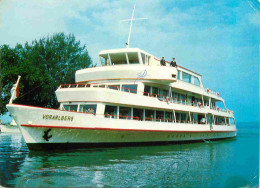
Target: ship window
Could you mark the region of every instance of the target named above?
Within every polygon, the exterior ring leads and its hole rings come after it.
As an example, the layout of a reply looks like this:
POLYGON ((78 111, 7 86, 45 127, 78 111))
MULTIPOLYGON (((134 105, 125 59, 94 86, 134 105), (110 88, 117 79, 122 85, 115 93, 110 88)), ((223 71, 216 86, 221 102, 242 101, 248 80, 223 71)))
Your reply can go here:
POLYGON ((206 121, 205 116, 204 114, 199 114, 198 117, 198 123, 201 124, 205 124, 206 121))
POLYGON ((182 80, 186 82, 191 83, 191 75, 184 72, 182 74, 182 80))
POLYGON ((180 96, 180 94, 176 93, 174 93, 173 97, 174 95, 174 102, 181 103, 180 96))
POLYGON ((168 91, 167 90, 163 90, 162 93, 163 96, 168 96, 168 91))
POLYGON ((68 111, 77 111, 77 109, 78 105, 63 105, 63 108, 68 111))
POLYGON ((187 103, 188 105, 192 105, 192 97, 191 96, 187 96, 187 103))
POLYGON ((133 108, 133 119, 140 120, 142 121, 143 119, 143 109, 141 109, 133 108))
POLYGON ((234 118, 229 118, 229 123, 233 125, 235 124, 235 122, 234 118))
POLYGON ((122 85, 122 91, 133 93, 137 93, 137 85, 136 84, 134 85, 122 85))
POLYGON ((193 113, 191 117, 193 123, 198 123, 198 114, 193 113))
POLYGON ((207 122, 208 124, 212 124, 212 116, 211 115, 207 115, 207 122))
POLYGON ((141 53, 141 57, 142 57, 143 64, 145 64, 145 54, 141 53))
POLYGON ((167 121, 172 122, 173 120, 173 112, 165 112, 165 121, 166 121, 169 122, 167 121))
POLYGON ((184 113, 181 113, 181 122, 187 122, 188 120, 188 114, 184 113))
POLYGON ((115 106, 106 105, 105 108, 105 117, 110 118, 115 118, 116 120, 117 116, 117 107, 115 106))
POLYGON ((131 108, 127 107, 120 107, 119 110, 119 118, 122 119, 131 119, 131 108))
POLYGON ((180 76, 181 72, 182 71, 178 70, 177 79, 180 80, 180 76))
POLYGON ((127 64, 126 56, 125 53, 117 53, 113 54, 110 54, 111 62, 114 66, 115 65, 127 64))
POLYGON ((196 77, 194 77, 194 85, 199 86, 200 86, 200 82, 198 78, 196 77))
POLYGON ((148 96, 148 93, 150 96, 150 88, 152 87, 145 85, 144 91, 144 95, 148 96))
POLYGON ((153 121, 154 119, 154 111, 152 110, 145 110, 145 120, 148 121, 153 121))
POLYGON ((100 56, 100 60, 102 65, 109 65, 109 62, 107 57, 104 57, 100 56))
POLYGON ((204 106, 209 106, 209 100, 206 100, 205 98, 204 102, 204 106))
POLYGON ((164 112, 162 111, 156 111, 156 121, 164 121, 164 112))
POLYGON ((80 105, 80 112, 88 113, 95 114, 96 112, 97 105, 80 105))
POLYGON ((120 85, 108 85, 108 87, 109 89, 120 90, 120 85))
POLYGON ((176 117, 176 121, 179 123, 181 123, 181 113, 177 112, 175 112, 176 117))
POLYGON ((152 87, 152 94, 153 96, 157 96, 158 94, 158 88, 154 87, 152 87))
POLYGON ((128 52, 127 55, 128 53, 129 64, 139 64, 138 53, 136 52, 128 52))

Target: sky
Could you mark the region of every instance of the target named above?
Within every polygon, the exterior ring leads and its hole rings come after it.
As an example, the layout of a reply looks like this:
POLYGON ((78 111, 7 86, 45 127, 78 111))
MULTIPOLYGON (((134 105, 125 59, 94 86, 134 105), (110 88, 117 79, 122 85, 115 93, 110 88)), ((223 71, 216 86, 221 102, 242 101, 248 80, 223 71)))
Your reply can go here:
MULTIPOLYGON (((130 46, 139 48, 160 58, 164 56, 169 62, 175 56, 178 65, 180 65, 202 74, 204 87, 217 91, 225 100, 227 108, 234 111, 237 122, 259 122, 259 37, 260 9, 258 0, 220 0, 216 1, 200 0, 189 1, 185 0, 136 0, 135 18, 148 18, 147 20, 135 21, 133 25, 130 46)), ((80 42, 86 45, 90 56, 94 63, 100 64, 98 58, 99 51, 109 49, 124 48, 127 41, 129 29, 129 23, 119 21, 131 18, 134 2, 130 0, 75 0, 71 1, 65 0, 0 0, 0 45, 9 44, 12 48, 18 43, 22 44, 58 32, 73 33, 80 42)), ((10 121, 6 117, 4 121, 10 121)))

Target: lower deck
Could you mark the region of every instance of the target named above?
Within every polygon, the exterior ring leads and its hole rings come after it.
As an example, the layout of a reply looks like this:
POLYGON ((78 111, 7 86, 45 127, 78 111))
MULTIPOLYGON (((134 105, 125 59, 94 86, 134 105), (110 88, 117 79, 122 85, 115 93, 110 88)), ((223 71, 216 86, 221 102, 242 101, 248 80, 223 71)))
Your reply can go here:
MULTIPOLYGON (((134 118, 120 119, 119 117, 113 118, 110 116, 104 115, 99 115, 92 113, 85 113, 70 111, 52 109, 10 104, 12 105, 6 105, 10 113, 14 117, 27 144, 77 144, 105 144, 120 143, 124 144, 131 143, 177 142, 184 141, 195 141, 235 137, 237 131, 235 125, 216 125, 205 123, 178 123, 174 121, 151 121, 132 119, 134 118)), ((105 110, 107 106, 103 105, 103 110, 105 110)), ((87 110, 94 111, 88 107, 87 110)))
POLYGON ((78 112, 90 114, 99 117, 103 117, 111 119, 119 119, 140 121, 159 122, 175 123, 188 124, 204 124, 212 126, 215 125, 221 125, 230 126, 235 125, 235 119, 233 118, 206 113, 198 113, 186 111, 173 110, 165 109, 160 109, 139 107, 127 105, 122 105, 107 103, 93 103, 83 102, 81 103, 62 103, 60 107, 62 110, 78 112))

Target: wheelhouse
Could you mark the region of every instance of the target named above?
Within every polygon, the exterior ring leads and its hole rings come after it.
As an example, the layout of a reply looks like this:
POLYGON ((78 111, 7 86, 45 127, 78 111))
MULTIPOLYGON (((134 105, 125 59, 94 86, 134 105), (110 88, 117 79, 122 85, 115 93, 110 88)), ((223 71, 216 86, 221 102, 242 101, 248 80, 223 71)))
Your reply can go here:
POLYGON ((151 61, 154 59, 152 55, 144 51, 137 48, 125 48, 123 49, 118 49, 101 51, 99 54, 99 57, 101 65, 105 66, 122 65, 135 65, 139 64, 142 65, 146 65, 155 64, 155 62, 151 61))

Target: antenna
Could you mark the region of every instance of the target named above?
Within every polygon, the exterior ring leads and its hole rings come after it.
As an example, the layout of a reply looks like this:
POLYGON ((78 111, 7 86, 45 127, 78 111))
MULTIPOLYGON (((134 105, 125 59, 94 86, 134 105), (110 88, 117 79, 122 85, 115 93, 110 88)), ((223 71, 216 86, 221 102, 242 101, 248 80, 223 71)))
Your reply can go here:
POLYGON ((135 6, 136 6, 134 3, 133 13, 132 14, 132 18, 130 19, 125 20, 121 20, 122 22, 126 22, 130 21, 130 25, 128 38, 128 42, 126 43, 126 47, 129 48, 130 42, 131 33, 132 27, 132 22, 135 20, 140 20, 149 19, 147 18, 136 18, 134 19, 135 6))

